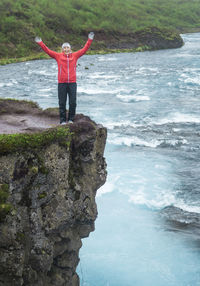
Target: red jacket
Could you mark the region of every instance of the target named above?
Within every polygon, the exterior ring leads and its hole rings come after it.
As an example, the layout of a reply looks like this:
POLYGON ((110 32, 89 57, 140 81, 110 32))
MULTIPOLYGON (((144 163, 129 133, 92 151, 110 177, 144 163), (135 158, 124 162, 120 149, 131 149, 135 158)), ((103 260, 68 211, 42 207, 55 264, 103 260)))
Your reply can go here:
POLYGON ((78 58, 85 54, 86 52, 89 48, 93 40, 89 39, 88 40, 84 47, 76 52, 67 55, 63 53, 58 53, 49 49, 42 41, 38 43, 45 53, 49 54, 48 55, 56 60, 58 65, 58 82, 61 83, 69 83, 76 82, 76 65, 78 58))

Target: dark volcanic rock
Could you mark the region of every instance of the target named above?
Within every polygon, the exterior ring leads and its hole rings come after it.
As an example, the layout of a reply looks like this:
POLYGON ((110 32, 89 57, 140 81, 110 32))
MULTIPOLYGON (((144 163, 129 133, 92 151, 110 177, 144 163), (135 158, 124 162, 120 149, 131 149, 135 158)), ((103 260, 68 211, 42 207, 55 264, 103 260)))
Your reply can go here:
POLYGON ((98 43, 98 47, 102 42, 102 48, 113 49, 134 49, 141 48, 141 50, 146 50, 144 49, 153 50, 173 48, 179 48, 184 44, 182 39, 180 35, 176 32, 166 29, 160 29, 156 27, 150 27, 152 28, 147 28, 143 30, 134 32, 133 33, 123 34, 118 32, 114 32, 106 33, 103 31, 98 31, 95 36, 95 41, 99 42, 98 43))
MULTIPOLYGON (((75 123, 69 129, 68 126, 51 128, 47 131, 42 128, 36 133, 32 130, 27 135, 27 129, 16 135, 0 135, 0 286, 72 286, 79 285, 79 279, 76 273, 76 268, 79 261, 79 250, 82 244, 81 239, 88 236, 90 232, 94 230, 94 222, 97 216, 97 210, 95 199, 97 189, 106 182, 106 164, 103 156, 106 139, 106 129, 82 115, 77 115, 75 123)), ((42 116, 43 112, 33 105, 34 115, 39 114, 41 122, 45 117, 45 122, 57 123, 58 117, 57 112, 47 111, 42 116)), ((20 109, 20 116, 27 118, 26 112, 20 109)), ((14 117, 17 112, 15 108, 14 113, 9 115, 14 117)), ((29 117, 32 112, 28 112, 29 117)), ((7 114, 5 109, 4 116, 7 114)))

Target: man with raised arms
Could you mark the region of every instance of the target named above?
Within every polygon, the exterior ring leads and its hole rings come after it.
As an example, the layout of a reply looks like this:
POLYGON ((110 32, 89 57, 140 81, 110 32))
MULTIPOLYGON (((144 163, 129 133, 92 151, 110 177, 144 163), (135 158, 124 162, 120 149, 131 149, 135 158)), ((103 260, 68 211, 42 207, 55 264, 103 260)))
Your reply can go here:
POLYGON ((41 38, 37 37, 34 39, 37 43, 43 50, 46 53, 57 61, 58 69, 58 98, 59 104, 60 124, 66 124, 66 122, 73 123, 76 111, 76 95, 77 91, 76 74, 76 68, 77 60, 86 53, 90 46, 92 42, 94 37, 94 33, 90 32, 88 36, 88 40, 83 48, 75 52, 72 52, 71 47, 69 43, 64 43, 62 46, 62 52, 60 53, 51 50, 43 43, 41 38), (67 121, 66 118, 66 110, 67 94, 69 99, 69 109, 67 121))

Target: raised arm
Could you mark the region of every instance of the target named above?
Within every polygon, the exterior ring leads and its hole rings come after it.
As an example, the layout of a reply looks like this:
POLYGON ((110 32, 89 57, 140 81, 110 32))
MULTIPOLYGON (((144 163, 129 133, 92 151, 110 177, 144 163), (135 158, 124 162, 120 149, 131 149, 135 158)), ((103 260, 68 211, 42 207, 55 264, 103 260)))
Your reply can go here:
POLYGON ((88 40, 83 48, 74 53, 76 56, 78 58, 85 54, 89 48, 94 38, 94 33, 92 32, 90 32, 88 36, 88 40))
POLYGON ((45 53, 46 53, 51 57, 56 59, 58 54, 57 52, 51 50, 43 43, 41 38, 37 37, 36 36, 35 41, 41 48, 42 48, 45 53))

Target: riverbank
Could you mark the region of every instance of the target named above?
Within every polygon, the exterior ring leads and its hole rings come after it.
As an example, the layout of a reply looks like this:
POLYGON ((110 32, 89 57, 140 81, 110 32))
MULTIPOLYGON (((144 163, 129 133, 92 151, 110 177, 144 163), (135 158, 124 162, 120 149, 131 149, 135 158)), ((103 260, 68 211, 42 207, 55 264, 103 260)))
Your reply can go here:
MULTIPOLYGON (((37 53, 39 54, 34 54, 29 56, 17 58, 6 58, 0 59, 0 65, 5 65, 13 63, 25 62, 27 61, 45 59, 49 59, 49 56, 43 53, 37 53)), ((150 49, 146 46, 142 46, 135 49, 107 49, 87 51, 87 55, 101 54, 118 53, 136 52, 140 52, 145 51, 150 49)))
MULTIPOLYGON (((177 48, 181 47, 184 43, 181 37, 177 32, 167 29, 161 29, 154 27, 148 28, 132 33, 125 34, 113 32, 109 32, 99 31, 95 34, 95 40, 87 54, 91 55, 96 54, 120 53, 127 52, 140 52, 148 50, 157 50, 162 49, 177 48)), ((22 62, 27 61, 41 59, 49 59, 49 56, 42 52, 40 52, 40 48, 36 46, 37 50, 32 52, 31 51, 31 55, 22 57, 10 58, 4 58, 0 59, 0 65, 4 65, 12 63, 22 62)), ((74 50, 80 49, 80 46, 72 40, 71 43, 74 50)), ((52 47, 50 48, 59 52, 60 52, 60 47, 52 47)), ((85 37, 82 37, 80 41, 83 42, 85 41, 85 37)))

